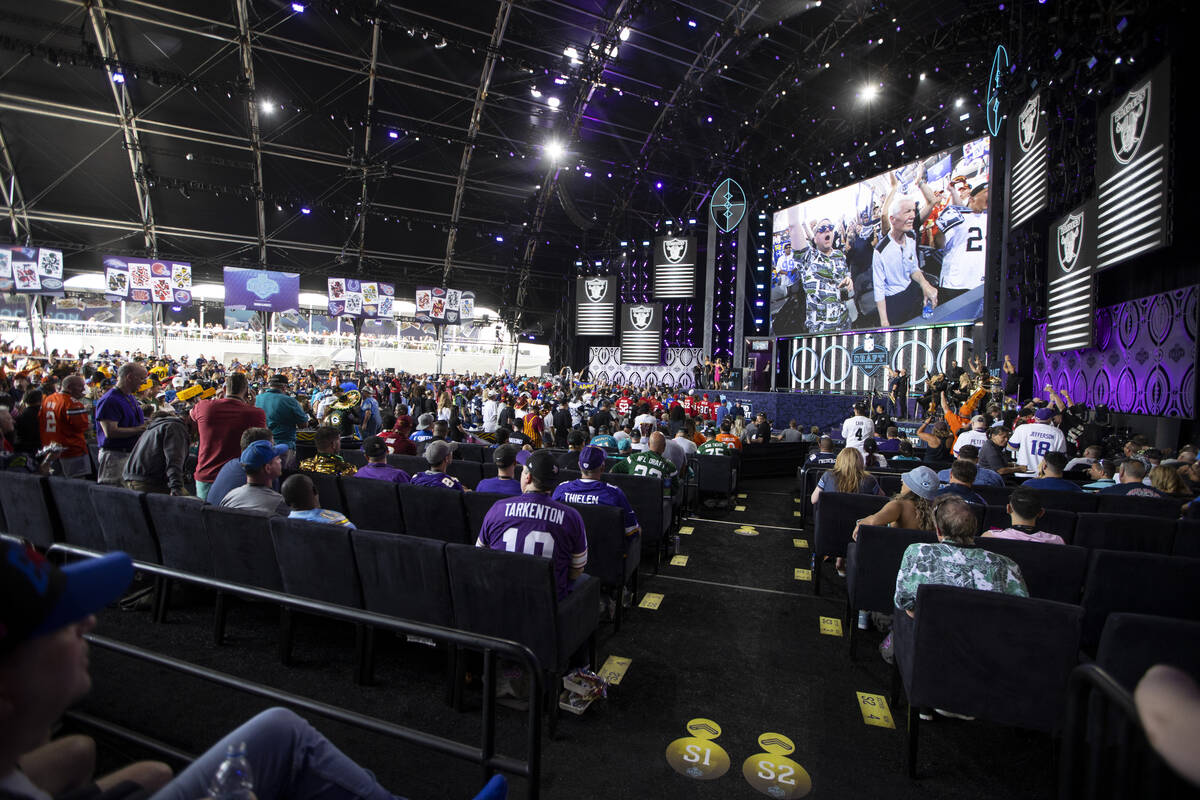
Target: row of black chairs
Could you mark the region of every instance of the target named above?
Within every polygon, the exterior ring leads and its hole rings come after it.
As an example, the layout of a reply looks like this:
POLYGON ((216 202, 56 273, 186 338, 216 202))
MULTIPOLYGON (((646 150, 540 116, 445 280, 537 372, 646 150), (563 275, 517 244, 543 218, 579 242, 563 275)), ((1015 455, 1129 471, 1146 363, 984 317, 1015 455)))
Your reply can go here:
MULTIPOLYGON (((1039 529, 1061 536, 1067 543, 1083 547, 1195 557, 1200 557, 1200 522, 1141 515, 1136 507, 1125 513, 1076 512, 1047 508, 1039 522, 1039 529)), ((814 592, 820 595, 822 578, 820 566, 826 556, 845 556, 857 520, 878 512, 888 501, 887 497, 833 492, 822 494, 816 510, 812 547, 814 592)), ((978 518, 980 533, 992 528, 1009 528, 1010 516, 1003 505, 972 506, 978 518)), ((1145 500, 1149 498, 1123 498, 1127 500, 1145 500)))

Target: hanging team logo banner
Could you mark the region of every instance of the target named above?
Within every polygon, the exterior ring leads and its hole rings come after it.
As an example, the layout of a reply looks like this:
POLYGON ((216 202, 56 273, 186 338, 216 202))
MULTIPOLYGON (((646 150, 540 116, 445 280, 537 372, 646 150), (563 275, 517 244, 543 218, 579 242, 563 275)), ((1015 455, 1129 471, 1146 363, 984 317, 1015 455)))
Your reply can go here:
POLYGON ((134 302, 173 305, 190 305, 192 301, 192 268, 190 263, 109 256, 104 256, 103 261, 105 272, 105 289, 106 297, 134 302))
POLYGON ((1094 277, 1097 247, 1095 222, 1097 210, 1096 201, 1091 200, 1052 223, 1050 229, 1052 242, 1049 246, 1047 300, 1047 352, 1056 352, 1090 346, 1094 339, 1094 277))
POLYGON ((661 302, 623 305, 620 339, 621 364, 660 364, 662 359, 663 317, 661 302))
POLYGON ((1027 152, 1033 145, 1038 128, 1040 104, 1040 94, 1036 94, 1027 101, 1018 117, 1019 131, 1019 143, 1023 152, 1027 152))
POLYGON ((63 259, 61 251, 41 248, 0 247, 0 291, 15 291, 19 293, 51 295, 61 296, 63 288, 63 259))
POLYGON ((653 264, 653 294, 656 299, 674 299, 693 298, 696 290, 695 282, 697 242, 695 237, 664 236, 654 239, 653 264))
POLYGON ((1110 137, 1113 155, 1120 164, 1127 164, 1135 157, 1144 138, 1149 117, 1152 84, 1148 82, 1141 87, 1130 91, 1110 116, 1110 137))
POLYGON ((873 335, 868 334, 860 345, 851 350, 850 357, 851 365, 868 377, 872 377, 883 367, 887 366, 889 362, 889 350, 876 341, 873 335))
POLYGON ((746 196, 739 184, 731 178, 727 178, 718 185, 714 192, 710 204, 710 216, 720 230, 727 233, 733 231, 741 221, 744 216, 746 207, 746 196))
POLYGON ((425 323, 455 325, 474 318, 475 296, 474 292, 442 287, 431 287, 417 286, 415 297, 415 316, 418 322, 425 323))
POLYGON ((364 281, 354 279, 333 277, 327 279, 328 305, 329 316, 359 316, 370 319, 391 319, 394 315, 394 297, 395 289, 393 284, 364 281))
POLYGON ((576 287, 576 334, 583 336, 613 336, 616 331, 616 310, 617 280, 615 276, 578 277, 576 287))
POLYGON ((596 303, 600 302, 607 296, 609 280, 605 278, 588 278, 583 280, 585 288, 585 293, 589 302, 596 303))
POLYGON ((1048 206, 1049 150, 1045 115, 1040 102, 1040 93, 1036 93, 1026 101, 1008 135, 1008 150, 1012 161, 1009 198, 1010 218, 1010 228, 1015 228, 1029 220, 1048 206))
POLYGON ((1058 259, 1060 267, 1064 273, 1069 273, 1075 265, 1078 259, 1083 231, 1084 216, 1083 211, 1071 214, 1057 227, 1058 259))

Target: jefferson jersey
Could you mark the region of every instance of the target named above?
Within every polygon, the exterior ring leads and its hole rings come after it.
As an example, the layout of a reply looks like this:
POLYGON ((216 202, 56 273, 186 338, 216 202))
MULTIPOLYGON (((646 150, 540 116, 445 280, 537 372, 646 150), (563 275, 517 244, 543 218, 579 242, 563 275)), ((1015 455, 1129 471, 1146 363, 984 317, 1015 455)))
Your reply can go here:
POLYGON ((984 280, 985 258, 984 248, 988 231, 988 211, 973 212, 966 208, 951 206, 944 210, 940 216, 938 224, 945 237, 945 243, 940 284, 942 288, 959 290, 972 289, 982 285, 984 280))
POLYGON ((633 535, 639 531, 639 524, 633 509, 624 493, 620 488, 598 480, 582 478, 570 482, 559 484, 552 495, 553 501, 586 505, 608 505, 622 509, 626 535, 633 535))
POLYGON ((847 446, 853 447, 862 451, 865 440, 874 436, 874 424, 868 417, 856 415, 844 421, 841 432, 847 446))
POLYGON ((475 546, 548 558, 553 562, 559 599, 567 595, 570 582, 569 574, 572 569, 582 570, 587 564, 587 542, 584 524, 578 511, 553 500, 540 493, 528 493, 496 502, 485 516, 475 546))
POLYGON ((1019 425, 1010 436, 1009 447, 1017 451, 1016 458, 1017 463, 1025 466, 1027 471, 1036 473, 1046 452, 1066 452, 1066 443, 1064 434, 1057 428, 1051 425, 1036 422, 1019 425))

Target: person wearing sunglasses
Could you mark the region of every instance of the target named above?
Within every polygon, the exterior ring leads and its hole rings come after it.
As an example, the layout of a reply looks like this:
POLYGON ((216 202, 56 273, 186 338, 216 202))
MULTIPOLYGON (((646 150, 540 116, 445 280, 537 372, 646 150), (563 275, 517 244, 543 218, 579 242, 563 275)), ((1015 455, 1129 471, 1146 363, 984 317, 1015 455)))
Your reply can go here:
POLYGON ((809 245, 800 256, 800 278, 806 297, 806 310, 805 325, 809 333, 841 330, 847 328, 851 322, 845 301, 849 298, 853 285, 845 255, 842 251, 834 248, 836 226, 827 218, 821 218, 812 230, 809 245))

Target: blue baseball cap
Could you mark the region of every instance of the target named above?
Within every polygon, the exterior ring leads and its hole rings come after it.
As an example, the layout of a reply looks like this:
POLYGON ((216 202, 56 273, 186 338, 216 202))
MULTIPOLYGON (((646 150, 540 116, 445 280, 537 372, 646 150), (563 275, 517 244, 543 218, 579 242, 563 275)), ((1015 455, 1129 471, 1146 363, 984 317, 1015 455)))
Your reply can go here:
POLYGON ((275 445, 265 440, 260 440, 252 443, 241 453, 240 462, 243 467, 249 469, 260 469, 277 457, 281 457, 289 451, 288 445, 275 445))
POLYGON ((587 445, 581 449, 578 461, 581 470, 586 471, 594 470, 604 465, 607 453, 603 448, 592 445, 587 445))

